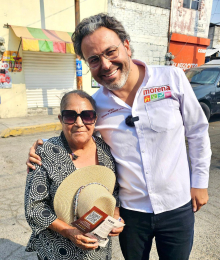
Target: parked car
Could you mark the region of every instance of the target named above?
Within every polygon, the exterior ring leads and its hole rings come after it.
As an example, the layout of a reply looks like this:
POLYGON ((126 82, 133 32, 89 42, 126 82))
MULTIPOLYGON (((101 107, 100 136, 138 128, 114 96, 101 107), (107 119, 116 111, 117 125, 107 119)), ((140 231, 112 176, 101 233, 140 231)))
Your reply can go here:
POLYGON ((217 113, 220 113, 220 64, 218 65, 205 65, 205 64, 199 67, 186 70, 185 73, 202 108, 208 120, 209 120, 211 116, 217 113))

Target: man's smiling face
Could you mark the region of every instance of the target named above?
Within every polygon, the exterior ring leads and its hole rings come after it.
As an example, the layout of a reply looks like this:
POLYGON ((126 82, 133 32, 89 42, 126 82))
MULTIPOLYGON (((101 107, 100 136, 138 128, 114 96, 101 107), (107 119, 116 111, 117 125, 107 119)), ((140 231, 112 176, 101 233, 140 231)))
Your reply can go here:
POLYGON ((122 88, 125 84, 128 78, 130 70, 130 63, 131 51, 129 46, 129 42, 127 40, 123 43, 120 44, 121 41, 117 34, 113 31, 104 27, 101 27, 94 32, 90 35, 85 36, 82 41, 81 47, 85 60, 88 60, 91 56, 98 55, 102 53, 112 45, 117 46, 119 45, 118 49, 119 51, 119 56, 113 60, 108 60, 102 55, 100 55, 100 65, 93 69, 91 67, 91 72, 94 79, 99 83, 110 90, 118 90, 122 88))

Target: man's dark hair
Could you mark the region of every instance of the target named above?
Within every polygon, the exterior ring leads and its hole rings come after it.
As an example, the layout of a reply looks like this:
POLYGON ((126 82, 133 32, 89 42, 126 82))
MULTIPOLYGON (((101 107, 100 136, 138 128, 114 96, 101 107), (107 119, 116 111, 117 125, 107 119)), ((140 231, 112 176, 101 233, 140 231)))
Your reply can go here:
POLYGON ((96 111, 96 103, 92 96, 91 96, 84 91, 80 90, 75 90, 65 93, 61 100, 60 107, 60 111, 62 114, 62 110, 65 110, 68 104, 68 101, 70 97, 69 96, 69 95, 74 94, 75 94, 81 97, 82 98, 86 98, 91 104, 94 110, 96 111))
POLYGON ((101 27, 104 27, 109 29, 115 32, 123 43, 126 40, 130 41, 130 37, 128 33, 125 30, 121 22, 119 22, 116 18, 103 13, 99 13, 99 14, 83 19, 77 26, 72 36, 72 40, 74 44, 75 53, 81 57, 83 59, 85 59, 82 52, 81 48, 81 44, 84 37, 91 34, 101 27))

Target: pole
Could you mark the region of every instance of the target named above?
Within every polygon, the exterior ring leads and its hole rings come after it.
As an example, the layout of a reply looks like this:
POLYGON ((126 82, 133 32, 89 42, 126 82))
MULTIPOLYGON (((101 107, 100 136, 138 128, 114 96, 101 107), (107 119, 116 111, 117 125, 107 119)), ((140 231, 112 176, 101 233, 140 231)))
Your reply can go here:
POLYGON ((169 50, 170 42, 172 33, 171 30, 171 24, 172 20, 171 22, 172 14, 172 0, 171 0, 170 5, 170 14, 169 18, 168 33, 168 39, 167 52, 168 54, 169 50))
MULTIPOLYGON (((80 90, 82 89, 82 62, 79 56, 77 54, 76 57, 76 69, 77 85, 77 89, 80 90)), ((75 0, 75 28, 80 22, 80 0, 75 0)))

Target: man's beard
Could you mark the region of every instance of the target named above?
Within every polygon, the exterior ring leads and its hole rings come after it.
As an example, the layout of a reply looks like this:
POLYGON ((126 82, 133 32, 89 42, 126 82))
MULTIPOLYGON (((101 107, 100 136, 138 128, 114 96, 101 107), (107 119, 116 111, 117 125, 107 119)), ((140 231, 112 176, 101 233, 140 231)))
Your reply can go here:
POLYGON ((119 81, 115 83, 103 83, 103 86, 112 91, 121 89, 125 84, 128 78, 129 72, 129 70, 125 72, 122 72, 121 77, 119 81))
POLYGON ((122 69, 121 76, 118 82, 114 83, 110 83, 102 82, 101 84, 105 87, 111 91, 118 90, 119 90, 124 86, 127 81, 130 71, 130 67, 129 56, 128 59, 128 66, 125 67, 123 71, 122 69))

